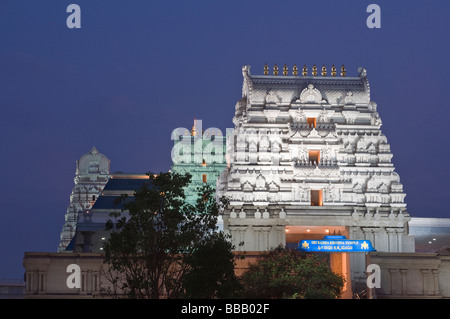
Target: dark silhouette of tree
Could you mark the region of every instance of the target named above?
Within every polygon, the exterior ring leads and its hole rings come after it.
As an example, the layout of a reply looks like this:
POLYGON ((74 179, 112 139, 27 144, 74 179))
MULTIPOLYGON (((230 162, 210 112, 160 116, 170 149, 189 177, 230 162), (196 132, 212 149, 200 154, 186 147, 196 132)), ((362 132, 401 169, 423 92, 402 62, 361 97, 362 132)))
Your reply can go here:
POLYGON ((104 245, 105 261, 108 265, 109 272, 115 274, 114 284, 129 298, 160 298, 201 297, 216 298, 229 295, 232 291, 227 288, 237 281, 230 269, 234 267, 234 260, 231 251, 233 247, 223 233, 217 232, 217 219, 220 205, 226 205, 227 201, 223 199, 218 203, 215 198, 213 189, 206 184, 199 190, 197 204, 192 205, 185 201, 184 187, 189 184, 191 176, 168 172, 156 175, 149 173, 149 183, 137 190, 132 201, 126 201, 127 195, 121 195, 124 208, 122 213, 112 213, 113 220, 108 221, 106 228, 111 231, 110 237, 104 245), (200 281, 200 272, 208 275, 200 281), (217 259, 212 259, 212 254, 217 254, 217 259), (217 269, 209 269, 206 264, 217 269))
POLYGON ((248 298, 273 299, 285 299, 289 298, 308 299, 338 298, 343 287, 344 283, 343 277, 337 274, 333 273, 326 263, 316 255, 280 247, 265 254, 254 263, 250 264, 248 269, 242 274, 241 281, 244 288, 243 297, 248 298))

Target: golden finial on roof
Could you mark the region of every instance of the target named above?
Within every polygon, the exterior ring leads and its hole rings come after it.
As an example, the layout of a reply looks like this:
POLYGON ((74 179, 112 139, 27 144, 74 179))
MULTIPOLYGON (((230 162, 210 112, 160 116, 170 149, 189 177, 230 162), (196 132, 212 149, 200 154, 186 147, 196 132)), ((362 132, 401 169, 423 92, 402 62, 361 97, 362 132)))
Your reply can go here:
POLYGON ((273 73, 274 75, 278 75, 278 68, 277 64, 275 64, 273 69, 273 73))
POLYGON ((283 75, 286 75, 284 76, 288 75, 288 68, 286 64, 285 64, 283 68, 283 75))
POLYGON ((341 76, 344 77, 346 76, 346 70, 344 65, 342 65, 341 70, 341 76))
POLYGON ((266 63, 264 67, 264 75, 268 75, 269 73, 269 69, 267 63, 266 63))
POLYGON ((314 63, 312 70, 312 75, 315 76, 317 75, 317 68, 314 63))
POLYGON ((191 130, 191 136, 195 136, 197 135, 196 124, 196 120, 194 117, 194 124, 191 130))
POLYGON ((334 78, 336 75, 336 68, 334 64, 333 63, 331 71, 331 74, 334 78))
POLYGON ((325 66, 326 65, 323 65, 321 74, 323 75, 321 76, 326 76, 327 74, 327 70, 325 66))
POLYGON ((296 76, 298 75, 298 69, 296 65, 297 64, 294 64, 293 69, 293 75, 296 76))
POLYGON ((302 70, 302 74, 303 76, 307 76, 307 68, 305 64, 302 70))

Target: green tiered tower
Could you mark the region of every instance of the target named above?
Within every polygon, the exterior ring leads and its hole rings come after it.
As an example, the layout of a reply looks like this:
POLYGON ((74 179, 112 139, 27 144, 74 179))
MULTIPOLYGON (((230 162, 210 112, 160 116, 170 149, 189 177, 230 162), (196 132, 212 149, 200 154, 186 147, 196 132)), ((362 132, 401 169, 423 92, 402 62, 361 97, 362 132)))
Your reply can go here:
POLYGON ((177 128, 172 133, 172 140, 174 140, 174 146, 172 150, 172 158, 173 164, 171 168, 171 172, 176 172, 181 174, 190 173, 192 176, 190 185, 186 188, 186 198, 188 202, 194 204, 197 199, 197 189, 206 183, 215 189, 218 177, 227 166, 226 155, 226 136, 223 135, 220 129, 214 128, 202 129, 202 120, 194 120, 194 124, 191 130, 184 128, 177 128))

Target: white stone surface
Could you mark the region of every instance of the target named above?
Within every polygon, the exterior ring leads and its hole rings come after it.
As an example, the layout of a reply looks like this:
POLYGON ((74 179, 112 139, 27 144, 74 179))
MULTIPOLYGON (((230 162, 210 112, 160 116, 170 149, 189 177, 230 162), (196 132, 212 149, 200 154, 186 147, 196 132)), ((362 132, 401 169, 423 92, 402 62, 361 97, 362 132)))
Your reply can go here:
MULTIPOLYGON (((218 181, 217 196, 227 196, 230 200, 230 207, 223 212, 224 229, 230 233, 234 244, 238 250, 253 251, 267 250, 286 243, 285 227, 298 225, 309 226, 344 226, 350 239, 370 239, 378 252, 414 252, 414 238, 408 235, 407 224, 410 218, 407 212, 403 187, 391 161, 393 156, 386 137, 380 129, 382 123, 377 110, 377 104, 370 99, 370 89, 366 69, 360 68, 357 77, 250 75, 250 66, 244 66, 242 97, 236 105, 236 112, 233 121, 235 127, 228 139, 227 149, 230 165, 221 175, 218 181), (323 206, 311 206, 311 190, 321 190, 323 206), (317 151, 319 155, 318 161, 313 162, 309 151, 317 151), (308 124, 308 118, 315 118, 315 128, 308 124)), ((353 278, 360 280, 365 277, 365 264, 364 255, 352 254, 351 261, 353 278)))

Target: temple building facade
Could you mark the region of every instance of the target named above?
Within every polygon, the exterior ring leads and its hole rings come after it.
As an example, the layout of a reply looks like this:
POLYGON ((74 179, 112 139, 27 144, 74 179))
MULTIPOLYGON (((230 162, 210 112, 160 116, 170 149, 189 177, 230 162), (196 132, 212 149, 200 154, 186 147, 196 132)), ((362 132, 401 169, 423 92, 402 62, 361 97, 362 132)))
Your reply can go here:
POLYGON ((139 189, 149 183, 149 176, 146 174, 135 174, 134 173, 115 173, 111 174, 108 181, 94 203, 91 208, 80 211, 77 216, 76 231, 71 244, 67 247, 66 252, 91 252, 101 253, 103 250, 103 245, 109 238, 110 231, 105 230, 106 222, 115 219, 109 215, 112 213, 121 213, 124 211, 124 215, 127 216, 127 211, 124 210, 124 204, 134 200, 134 193, 139 189), (127 195, 126 199, 119 200, 122 195, 127 195))
POLYGON ((70 202, 65 215, 65 221, 60 236, 60 241, 57 252, 65 251, 75 236, 77 223, 79 213, 87 210, 91 208, 108 181, 110 177, 110 160, 104 155, 100 153, 94 146, 89 153, 83 155, 76 163, 76 169, 74 181, 74 186, 70 198, 70 202))
MULTIPOLYGON (((382 122, 377 111, 377 104, 371 100, 371 91, 366 70, 360 67, 356 76, 348 76, 344 66, 318 69, 315 65, 309 71, 305 65, 300 71, 295 65, 291 73, 285 65, 280 72, 275 64, 271 73, 267 64, 261 75, 251 75, 249 65, 242 68, 243 81, 242 96, 235 105, 234 126, 224 134, 216 128, 203 129, 200 120, 194 122, 192 129, 180 128, 173 130, 171 138, 173 142, 171 171, 192 174, 192 182, 186 189, 187 201, 193 203, 197 198, 197 188, 205 184, 215 187, 217 199, 225 195, 231 204, 222 210, 219 229, 229 233, 236 250, 244 253, 245 259, 238 261, 235 271, 241 273, 265 251, 281 246, 296 249, 308 247, 308 243, 326 243, 316 252, 324 258, 332 270, 345 276, 345 286, 340 298, 450 298, 450 220, 446 218, 419 218, 410 216, 405 201, 406 194, 392 161, 393 155, 387 138, 381 131, 382 122), (368 266, 377 266, 380 286, 368 287, 368 266), (361 243, 357 250, 338 251, 344 246, 331 244, 331 238, 343 242, 361 243)), ((24 298, 112 298, 111 291, 105 271, 103 244, 110 234, 104 227, 112 212, 122 212, 124 202, 116 201, 123 194, 128 194, 127 200, 133 200, 134 192, 150 181, 147 174, 110 173, 110 160, 94 148, 77 161, 74 186, 61 235, 58 252, 25 252, 23 263, 25 271, 24 298), (68 266, 74 264, 80 266, 80 288, 68 287, 68 266)))
MULTIPOLYGON (((350 239, 370 241, 378 252, 414 252, 414 238, 408 234, 409 214, 404 200, 406 195, 399 177, 391 160, 393 156, 387 138, 381 131, 382 122, 377 111, 377 104, 371 100, 369 83, 366 70, 360 67, 356 76, 347 76, 344 65, 338 75, 334 66, 329 74, 325 66, 318 72, 315 65, 310 74, 305 66, 300 74, 295 66, 291 75, 285 66, 281 75, 275 65, 273 75, 269 75, 267 65, 262 75, 251 75, 249 65, 242 68, 243 75, 242 98, 236 103, 234 120, 235 128, 228 140, 227 148, 230 164, 223 172, 218 180, 217 195, 230 198, 230 206, 223 213, 224 229, 230 233, 235 246, 242 251, 263 251, 283 245, 294 247, 303 239, 323 239, 325 235, 338 234, 350 239)), ((345 276, 349 291, 365 285, 366 277, 365 253, 330 253, 329 258, 331 267, 345 276)))

